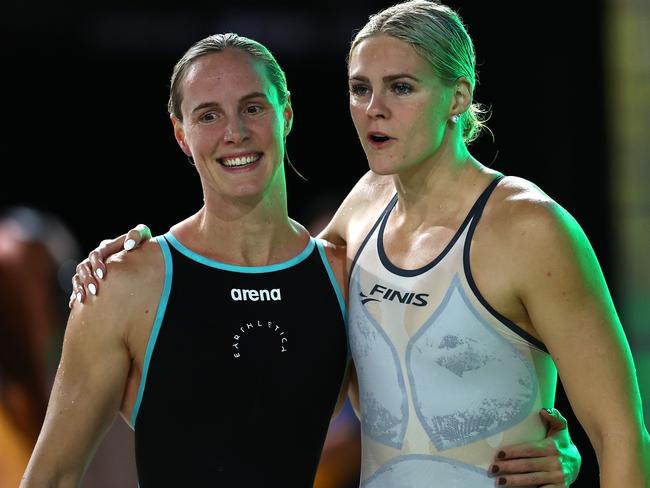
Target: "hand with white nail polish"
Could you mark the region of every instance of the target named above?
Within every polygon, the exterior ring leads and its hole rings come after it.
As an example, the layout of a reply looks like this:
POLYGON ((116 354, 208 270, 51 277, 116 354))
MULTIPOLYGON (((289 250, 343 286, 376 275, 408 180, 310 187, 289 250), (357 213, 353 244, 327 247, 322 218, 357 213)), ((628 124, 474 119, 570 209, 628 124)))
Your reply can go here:
MULTIPOLYGON (((127 233, 116 238, 102 241, 98 247, 89 253, 88 257, 77 266, 76 273, 72 278, 73 288, 73 292, 77 298, 76 303, 82 303, 85 298, 88 294, 95 296, 99 295, 99 282, 104 280, 107 276, 107 267, 105 263, 108 258, 122 251, 129 252, 137 248, 145 241, 151 238, 151 231, 145 224, 139 224, 127 233)), ((75 300, 71 300, 69 304, 70 308, 74 307, 75 300)))

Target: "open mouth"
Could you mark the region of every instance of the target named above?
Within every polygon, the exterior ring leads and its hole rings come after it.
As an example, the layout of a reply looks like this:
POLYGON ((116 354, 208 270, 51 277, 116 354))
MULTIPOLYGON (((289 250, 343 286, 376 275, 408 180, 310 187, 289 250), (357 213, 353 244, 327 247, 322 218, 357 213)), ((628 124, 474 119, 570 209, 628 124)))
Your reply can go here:
POLYGON ((222 166, 229 168, 242 168, 253 164, 259 160, 262 156, 262 153, 253 153, 245 155, 229 157, 219 158, 218 161, 222 166))
POLYGON ((382 149, 390 144, 395 139, 381 132, 371 132, 367 134, 367 139, 372 148, 378 149, 382 149))
POLYGON ((372 134, 369 136, 371 141, 377 143, 382 143, 387 141, 390 140, 390 137, 383 135, 376 134, 372 134))

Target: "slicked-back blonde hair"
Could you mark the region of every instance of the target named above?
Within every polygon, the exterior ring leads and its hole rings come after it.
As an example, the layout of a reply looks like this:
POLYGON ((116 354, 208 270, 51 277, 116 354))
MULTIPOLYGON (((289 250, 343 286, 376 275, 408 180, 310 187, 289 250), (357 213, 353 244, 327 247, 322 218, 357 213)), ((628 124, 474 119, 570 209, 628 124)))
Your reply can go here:
MULTIPOLYGON (((442 81, 452 85, 459 77, 464 77, 469 81, 473 92, 478 80, 474 48, 473 43, 459 15, 452 9, 437 2, 426 0, 411 0, 394 5, 371 16, 369 20, 353 39, 348 56, 348 65, 352 53, 358 44, 364 40, 373 36, 383 34, 394 37, 411 45, 421 57, 428 61, 442 81)), ((487 110, 479 104, 472 101, 471 105, 460 117, 463 139, 468 144, 476 139, 485 125, 485 117, 487 110)))

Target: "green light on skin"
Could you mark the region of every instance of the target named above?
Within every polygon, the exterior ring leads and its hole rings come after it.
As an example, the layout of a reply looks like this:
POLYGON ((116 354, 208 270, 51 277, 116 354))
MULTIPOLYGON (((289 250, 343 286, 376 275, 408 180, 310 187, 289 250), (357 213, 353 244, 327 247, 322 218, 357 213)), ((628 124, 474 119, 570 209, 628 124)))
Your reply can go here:
POLYGON ((650 321, 650 290, 643 292, 628 290, 623 292, 622 299, 621 315, 629 338, 634 360, 636 366, 639 385, 643 402, 644 418, 646 419, 650 418, 650 332, 647 325, 650 321))
POLYGON ((644 403, 643 402, 644 418, 646 419, 650 418, 650 351, 644 351, 643 353, 635 354, 635 361, 637 368, 637 375, 644 403))

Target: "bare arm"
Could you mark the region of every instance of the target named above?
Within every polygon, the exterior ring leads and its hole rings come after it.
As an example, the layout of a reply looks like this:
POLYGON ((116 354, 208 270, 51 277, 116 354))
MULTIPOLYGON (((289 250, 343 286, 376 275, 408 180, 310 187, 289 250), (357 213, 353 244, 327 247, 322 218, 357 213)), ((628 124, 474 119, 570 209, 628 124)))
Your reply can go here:
MULTIPOLYGON (((549 488, 558 488, 567 486, 576 479, 581 465, 581 457, 569 434, 566 421, 559 411, 553 409, 550 413, 542 410, 540 414, 542 421, 547 427, 547 436, 542 440, 504 447, 490 468, 490 473, 506 486, 519 486, 542 485, 549 488)), ((346 242, 348 266, 374 221, 396 191, 390 177, 381 176, 368 172, 359 181, 341 205, 332 220, 320 236, 333 242, 346 242)), ((361 415, 359 401, 359 387, 353 363, 351 368, 348 386, 348 395, 357 416, 361 415)))
POLYGON ((44 423, 21 484, 21 488, 42 487, 78 487, 81 479, 95 449, 115 418, 119 410, 130 366, 130 358, 124 336, 125 327, 116 309, 114 298, 108 293, 104 300, 77 307, 71 312, 66 330, 61 360, 51 395, 44 423))
POLYGON ((99 292, 99 282, 105 278, 108 272, 105 262, 108 258, 123 250, 129 251, 140 247, 142 243, 151 238, 151 230, 144 224, 138 224, 137 226, 126 233, 115 238, 102 241, 98 247, 89 253, 88 257, 77 265, 75 274, 72 280, 73 284, 73 290, 69 300, 69 308, 73 307, 75 303, 83 303, 88 293, 96 296, 99 292))
MULTIPOLYGON (((504 457, 495 460, 494 466, 501 468, 497 476, 505 478, 507 486, 524 486, 532 484, 537 480, 565 479, 566 483, 558 484, 553 486, 566 486, 575 479, 580 468, 581 458, 570 438, 564 418, 556 411, 551 415, 542 412, 543 421, 548 424, 548 433, 546 438, 542 441, 503 448, 504 457)), ((390 177, 380 176, 368 172, 358 182, 342 203, 332 220, 318 237, 340 246, 346 246, 348 266, 371 225, 395 191, 390 177)), ((137 248, 143 240, 152 236, 146 226, 141 225, 125 234, 109 241, 105 241, 80 264, 73 280, 74 290, 70 303, 72 307, 78 299, 81 303, 85 298, 88 285, 92 284, 98 293, 100 281, 94 276, 100 269, 103 277, 108 273, 104 261, 109 256, 123 249, 124 244, 129 238, 134 244, 133 249, 137 248)), ((358 383, 352 363, 348 385, 348 393, 355 411, 359 417, 358 383)), ((343 401, 338 401, 336 413, 340 408, 343 401)), ((347 278, 342 282, 347 286, 347 278)))
MULTIPOLYGON (((647 431, 644 425, 638 384, 630 350, 596 257, 582 229, 566 211, 554 203, 535 203, 525 202, 516 212, 514 221, 519 222, 512 231, 518 234, 527 233, 526 245, 512 252, 512 274, 516 290, 527 311, 534 329, 549 349, 557 366, 569 399, 597 454, 603 487, 645 487, 650 479, 650 445, 647 431)), ((517 242, 516 235, 511 235, 511 242, 517 242)))

